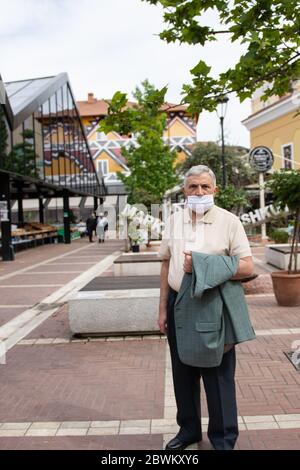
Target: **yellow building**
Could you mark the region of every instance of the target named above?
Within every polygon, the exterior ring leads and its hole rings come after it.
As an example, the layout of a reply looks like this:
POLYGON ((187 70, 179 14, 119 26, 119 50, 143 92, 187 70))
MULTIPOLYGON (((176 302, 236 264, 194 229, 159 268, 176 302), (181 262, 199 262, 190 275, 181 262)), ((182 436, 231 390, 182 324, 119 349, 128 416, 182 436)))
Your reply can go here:
POLYGON ((257 91, 252 100, 252 114, 242 122, 250 132, 251 142, 251 148, 262 145, 266 146, 272 149, 274 156, 274 169, 287 168, 285 169, 300 168, 300 114, 297 115, 300 105, 300 80, 293 83, 292 91, 280 98, 276 96, 270 98, 265 102, 261 101, 263 89, 257 91))
MULTIPOLYGON (((77 104, 86 132, 96 168, 102 171, 105 183, 108 189, 109 193, 121 193, 123 185, 117 177, 117 172, 121 172, 125 173, 129 172, 126 160, 122 155, 122 147, 127 147, 131 145, 137 145, 135 136, 128 137, 112 132, 106 135, 102 132, 98 132, 99 123, 107 114, 108 106, 105 100, 99 100, 94 97, 93 93, 89 93, 87 101, 79 101, 77 104)), ((168 114, 167 123, 163 138, 172 150, 176 150, 177 154, 176 164, 183 160, 190 152, 191 148, 196 141, 196 133, 197 117, 194 118, 186 112, 187 106, 167 103, 161 108, 168 114)))

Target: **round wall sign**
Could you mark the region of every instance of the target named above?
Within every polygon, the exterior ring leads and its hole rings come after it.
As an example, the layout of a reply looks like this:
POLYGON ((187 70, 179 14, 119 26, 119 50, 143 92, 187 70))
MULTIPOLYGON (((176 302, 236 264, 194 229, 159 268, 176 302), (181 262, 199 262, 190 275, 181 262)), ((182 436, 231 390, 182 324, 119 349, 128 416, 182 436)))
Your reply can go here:
POLYGON ((253 168, 260 172, 265 172, 271 169, 273 164, 274 160, 273 154, 270 148, 263 146, 259 146, 252 149, 249 154, 249 162, 253 168))

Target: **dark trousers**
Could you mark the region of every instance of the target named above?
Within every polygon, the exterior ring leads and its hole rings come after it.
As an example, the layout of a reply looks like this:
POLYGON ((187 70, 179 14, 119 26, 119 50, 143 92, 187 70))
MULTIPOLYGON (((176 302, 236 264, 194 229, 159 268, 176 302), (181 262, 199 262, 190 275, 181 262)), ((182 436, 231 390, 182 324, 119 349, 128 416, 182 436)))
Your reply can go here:
POLYGON ((178 355, 176 337, 174 318, 174 306, 178 292, 170 289, 168 301, 167 323, 168 333, 168 340, 171 354, 173 378, 175 396, 177 407, 177 422, 180 427, 179 435, 183 440, 192 441, 201 440, 202 436, 201 421, 200 394, 200 378, 202 377, 206 394, 209 415, 208 438, 215 449, 220 450, 228 450, 233 449, 238 436, 237 408, 236 401, 234 376, 235 372, 235 349, 233 348, 223 356, 222 362, 219 367, 205 368, 201 368, 189 366, 182 363, 178 355))

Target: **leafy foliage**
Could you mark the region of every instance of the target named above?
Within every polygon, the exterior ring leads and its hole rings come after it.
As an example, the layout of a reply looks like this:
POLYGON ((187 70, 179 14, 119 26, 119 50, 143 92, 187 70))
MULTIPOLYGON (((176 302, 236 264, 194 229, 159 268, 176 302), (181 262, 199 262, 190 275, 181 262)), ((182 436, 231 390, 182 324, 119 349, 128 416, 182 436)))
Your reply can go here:
MULTIPOLYGON (((248 150, 243 147, 233 146, 229 146, 227 145, 225 149, 225 160, 228 179, 228 183, 239 189, 251 183, 257 182, 257 175, 248 163, 248 159, 244 157, 247 154, 248 150)), ((190 168, 195 165, 203 164, 206 165, 213 170, 216 176, 217 183, 222 181, 221 147, 213 142, 208 142, 204 143, 200 142, 195 145, 192 151, 192 153, 179 167, 180 172, 185 173, 190 168)))
POLYGON ((34 147, 31 141, 33 138, 33 131, 27 129, 20 134, 23 138, 23 142, 14 145, 11 151, 8 156, 5 160, 3 165, 3 169, 22 175, 29 176, 34 178, 38 177, 35 165, 35 154, 34 147))
POLYGON ((138 102, 134 105, 129 104, 126 94, 117 91, 109 103, 108 116, 100 124, 99 130, 105 132, 115 131, 122 135, 136 134, 138 146, 132 146, 126 149, 122 147, 122 155, 127 159, 127 165, 130 170, 130 175, 125 175, 119 172, 118 175, 125 185, 129 192, 129 203, 142 203, 148 206, 152 203, 160 203, 166 190, 174 186, 178 182, 173 166, 176 155, 164 142, 162 138, 166 123, 166 114, 161 112, 161 108, 165 100, 166 88, 157 91, 146 79, 142 84, 142 88, 137 87, 134 93, 134 97, 138 102))
POLYGON ((289 273, 297 270, 297 258, 300 222, 300 170, 281 170, 273 174, 271 180, 267 181, 267 186, 271 189, 273 196, 273 203, 283 211, 287 205, 294 219, 293 223, 294 225, 294 229, 291 253, 288 269, 289 273))
POLYGON ((249 206, 249 202, 246 194, 243 189, 238 189, 232 185, 228 185, 224 188, 220 188, 218 192, 215 197, 215 201, 217 205, 227 210, 235 213, 238 215, 240 212, 241 208, 249 206))
POLYGON ((281 96, 290 91, 291 82, 299 78, 300 72, 300 0, 237 0, 233 2, 229 0, 141 0, 163 8, 165 22, 168 26, 160 35, 161 39, 171 43, 176 41, 193 45, 198 44, 203 46, 225 34, 229 36, 231 43, 237 42, 247 47, 246 51, 235 66, 224 71, 216 78, 211 72, 211 67, 202 60, 190 71, 193 75, 192 84, 183 86, 184 102, 189 103, 191 112, 198 112, 204 109, 211 111, 216 108, 216 99, 224 94, 235 92, 241 101, 252 96, 256 89, 267 83, 262 99, 265 100, 272 95, 281 96), (202 15, 209 10, 213 10, 218 13, 221 30, 216 30, 210 26, 203 24, 202 15))
POLYGON ((6 158, 7 142, 8 138, 8 134, 6 126, 4 119, 4 114, 1 104, 0 106, 0 168, 3 167, 4 162, 6 158))
POLYGON ((295 213, 300 207, 300 170, 282 170, 273 173, 272 177, 266 185, 272 190, 274 204, 284 211, 286 204, 291 212, 295 213))
POLYGON ((288 242, 289 235, 288 232, 287 232, 283 230, 275 230, 270 233, 271 238, 273 239, 275 243, 280 244, 284 244, 288 242))

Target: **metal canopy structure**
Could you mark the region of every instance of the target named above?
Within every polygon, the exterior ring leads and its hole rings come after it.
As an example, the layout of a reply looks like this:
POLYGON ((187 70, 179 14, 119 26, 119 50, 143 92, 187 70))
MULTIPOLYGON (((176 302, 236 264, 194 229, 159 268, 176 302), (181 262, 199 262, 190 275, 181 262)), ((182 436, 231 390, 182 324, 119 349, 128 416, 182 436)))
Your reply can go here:
POLYGON ((54 77, 47 77, 36 79, 4 83, 6 95, 4 106, 9 127, 11 131, 7 160, 1 169, 8 171, 22 177, 29 177, 49 185, 70 190, 74 193, 104 197, 106 193, 102 175, 97 174, 87 140, 84 127, 81 121, 67 73, 62 73, 54 77))
MULTIPOLYGON (((19 222, 23 224, 23 215, 22 204, 23 199, 39 199, 55 197, 62 197, 64 201, 64 222, 66 234, 70 232, 69 213, 69 196, 93 196, 96 208, 98 197, 103 203, 106 193, 106 188, 101 174, 96 171, 84 128, 78 111, 67 73, 62 73, 56 76, 32 79, 3 83, 0 75, 0 124, 2 131, 2 139, 5 132, 7 133, 7 142, 5 153, 0 153, 0 199, 2 210, 6 206, 10 225, 10 201, 14 199, 18 200, 19 208, 19 222)), ((7 220, 3 220, 2 214, 1 228, 2 234, 2 257, 9 259, 8 247, 11 238, 7 220)), ((68 234, 65 238, 66 243, 70 242, 68 234)))

